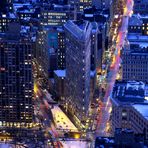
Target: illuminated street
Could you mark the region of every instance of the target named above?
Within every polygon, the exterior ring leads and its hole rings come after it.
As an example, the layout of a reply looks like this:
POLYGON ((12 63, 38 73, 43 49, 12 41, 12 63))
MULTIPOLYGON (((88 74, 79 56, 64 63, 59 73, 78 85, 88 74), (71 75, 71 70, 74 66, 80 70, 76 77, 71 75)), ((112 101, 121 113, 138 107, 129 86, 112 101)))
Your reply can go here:
POLYGON ((112 92, 113 87, 118 73, 120 61, 120 51, 124 45, 125 40, 127 32, 128 26, 128 21, 130 16, 131 16, 133 8, 133 1, 131 0, 127 0, 127 3, 125 8, 124 15, 122 17, 122 24, 117 35, 117 40, 116 47, 117 53, 115 52, 113 56, 114 56, 114 59, 112 63, 111 64, 110 71, 108 75, 109 75, 109 78, 107 80, 107 87, 103 102, 102 109, 99 117, 98 122, 96 133, 96 135, 105 136, 110 136, 110 131, 108 130, 112 127, 110 127, 109 119, 110 121, 111 112, 112 108, 110 100, 110 96, 112 92))

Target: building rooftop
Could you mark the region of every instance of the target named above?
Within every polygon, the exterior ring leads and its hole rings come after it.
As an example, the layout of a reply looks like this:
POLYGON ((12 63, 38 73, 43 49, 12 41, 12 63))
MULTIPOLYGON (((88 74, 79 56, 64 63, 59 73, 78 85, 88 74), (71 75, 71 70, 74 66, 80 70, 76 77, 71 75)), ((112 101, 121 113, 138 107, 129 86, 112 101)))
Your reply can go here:
POLYGON ((130 41, 137 42, 141 42, 139 41, 143 42, 147 42, 148 40, 148 36, 146 35, 140 35, 136 33, 134 34, 132 33, 131 35, 129 32, 128 37, 129 42, 130 41))
POLYGON ((71 9, 72 8, 71 5, 61 5, 53 4, 53 9, 57 11, 66 11, 71 9))
POLYGON ((113 87, 112 98, 114 100, 116 100, 120 102, 126 102, 124 103, 130 102, 128 103, 137 102, 144 102, 145 100, 145 92, 146 84, 142 82, 138 81, 116 81, 114 88, 113 87))
POLYGON ((121 147, 121 145, 124 147, 136 147, 141 148, 145 147, 144 142, 142 138, 143 138, 143 135, 134 134, 134 131, 130 129, 126 129, 116 128, 115 130, 114 137, 97 137, 95 141, 95 148, 100 148, 121 147))
POLYGON ((143 19, 148 19, 148 15, 141 15, 139 16, 143 19))
POLYGON ((96 70, 92 71, 91 69, 90 74, 91 75, 89 76, 94 77, 96 73, 96 70))
POLYGON ((91 24, 87 21, 72 21, 71 20, 67 21, 67 22, 64 26, 68 31, 69 29, 69 33, 70 31, 75 37, 81 41, 81 40, 85 40, 87 38, 91 31, 91 24))
POLYGON ((59 77, 65 77, 66 75, 66 70, 55 70, 54 73, 59 77))
POLYGON ((139 48, 148 48, 148 36, 144 35, 140 35, 136 33, 134 34, 132 33, 131 35, 129 32, 128 36, 128 40, 131 47, 132 46, 131 50, 133 47, 138 47, 136 48, 142 50, 139 48))
POLYGON ((140 48, 148 48, 148 42, 130 42, 130 44, 134 44, 139 45, 140 48))
POLYGON ((129 20, 129 26, 142 26, 143 21, 141 19, 139 15, 133 15, 129 20))
POLYGON ((14 3, 13 6, 15 12, 18 13, 34 13, 35 11, 34 6, 31 4, 26 2, 26 3, 21 4, 23 3, 14 3))
POLYGON ((146 104, 136 104, 132 105, 140 114, 148 120, 148 103, 144 103, 146 104))
POLYGON ((141 43, 140 45, 140 42, 134 43, 131 42, 130 45, 130 50, 131 54, 136 55, 134 54, 143 55, 148 55, 148 45, 147 47, 148 43, 141 43))

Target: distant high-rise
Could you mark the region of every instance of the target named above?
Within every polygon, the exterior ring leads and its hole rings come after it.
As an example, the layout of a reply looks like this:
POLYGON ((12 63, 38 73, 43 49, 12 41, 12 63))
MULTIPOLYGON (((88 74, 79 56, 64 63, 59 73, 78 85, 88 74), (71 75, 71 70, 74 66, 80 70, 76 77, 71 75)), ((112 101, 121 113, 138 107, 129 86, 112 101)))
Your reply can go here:
POLYGON ((129 20, 128 30, 129 34, 135 34, 139 35, 142 34, 142 31, 144 35, 145 32, 145 27, 147 29, 144 25, 146 24, 143 24, 143 21, 140 16, 136 15, 133 15, 129 20))
POLYGON ((76 11, 82 11, 86 8, 90 7, 92 4, 92 0, 68 0, 68 3, 75 7, 76 9, 76 11))
POLYGON ((10 26, 11 30, 9 33, 4 34, 0 34, 0 88, 0 123, 2 126, 13 127, 18 126, 16 127, 23 126, 29 126, 32 121, 33 109, 32 99, 33 93, 33 88, 32 67, 32 44, 30 39, 19 35, 20 31, 19 26, 15 25, 15 29, 12 25, 11 28, 10 26))
POLYGON ((51 26, 53 27, 58 26, 62 26, 67 20, 72 19, 74 18, 74 14, 72 9, 70 5, 53 5, 53 7, 49 7, 47 10, 47 8, 43 8, 41 12, 41 25, 46 26, 51 26))
POLYGON ((65 66, 66 61, 65 58, 66 60, 65 51, 65 33, 63 29, 64 28, 57 28, 58 34, 58 42, 57 57, 57 63, 58 69, 65 69, 66 65, 65 66))
POLYGON ((65 106, 68 112, 72 114, 75 122, 81 129, 81 123, 85 124, 86 119, 88 116, 89 107, 90 103, 90 70, 91 40, 91 31, 92 29, 91 24, 86 21, 84 23, 83 21, 77 22, 69 21, 63 26, 65 27, 66 43, 66 91, 65 106))
POLYGON ((6 14, 0 14, 0 32, 6 32, 8 29, 9 23, 15 22, 19 22, 18 21, 17 17, 13 14, 11 13, 12 14, 8 13, 6 14))
POLYGON ((8 24, 14 22, 18 22, 16 15, 13 13, 13 0, 0 0, 0 32, 4 32, 7 31, 8 27, 8 24))

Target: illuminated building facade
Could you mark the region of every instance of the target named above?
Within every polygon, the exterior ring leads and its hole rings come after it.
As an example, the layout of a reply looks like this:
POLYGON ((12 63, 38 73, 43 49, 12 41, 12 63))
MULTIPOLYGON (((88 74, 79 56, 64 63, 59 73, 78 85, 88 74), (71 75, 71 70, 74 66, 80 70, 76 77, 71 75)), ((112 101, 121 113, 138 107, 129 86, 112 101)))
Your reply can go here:
POLYGON ((72 19, 73 19, 74 15, 73 10, 69 5, 53 5, 53 8, 51 9, 46 9, 44 8, 41 13, 41 25, 46 26, 61 26, 66 23, 67 20, 72 19))
POLYGON ((92 22, 91 25, 92 25, 91 38, 91 67, 90 65, 91 70, 90 74, 91 78, 90 85, 91 90, 90 93, 91 91, 90 95, 92 99, 93 97, 96 86, 96 78, 97 70, 99 63, 98 61, 101 60, 97 58, 99 58, 99 54, 98 49, 99 51, 98 46, 98 41, 99 31, 98 26, 96 22, 92 22))
POLYGON ((68 19, 67 13, 63 12, 50 12, 52 11, 48 12, 50 11, 45 11, 41 13, 43 14, 42 15, 43 19, 42 20, 41 25, 45 25, 46 27, 46 25, 55 26, 60 26, 65 23, 68 19))
POLYGON ((34 13, 36 12, 32 11, 19 11, 18 10, 17 15, 19 18, 19 19, 23 19, 22 20, 27 18, 28 19, 33 18, 34 17, 34 13))
POLYGON ((53 70, 60 69, 65 69, 65 57, 66 59, 65 54, 65 33, 63 27, 56 27, 52 28, 48 27, 48 45, 50 52, 50 53, 54 53, 55 55, 55 61, 50 64, 49 68, 52 67, 54 68, 50 68, 53 70), (55 52, 52 52, 53 51, 55 52))
POLYGON ((0 32, 6 32, 8 29, 8 24, 13 22, 17 22, 19 20, 15 18, 17 17, 13 16, 15 15, 13 14, 12 13, 13 17, 8 14, 0 14, 0 32))
POLYGON ((134 132, 134 133, 138 134, 141 133, 139 134, 144 134, 144 138, 147 139, 148 139, 148 115, 147 111, 148 107, 148 103, 141 103, 137 104, 139 103, 135 104, 137 103, 133 104, 131 109, 130 116, 132 117, 131 120, 131 126, 134 132))
POLYGON ((58 42, 57 57, 57 68, 60 69, 65 69, 66 67, 66 58, 65 51, 66 53, 65 49, 66 51, 65 46, 65 33, 63 29, 64 28, 57 28, 58 34, 58 42))
POLYGON ((112 94, 111 98, 112 104, 112 128, 113 132, 114 132, 116 128, 126 128, 131 129, 133 130, 135 134, 144 134, 145 138, 148 139, 148 115, 147 110, 148 104, 146 99, 148 96, 148 84, 140 81, 117 81, 115 84, 112 94))
MULTIPOLYGON (((33 88, 32 67, 32 43, 28 38, 20 37, 18 33, 15 31, 19 31, 18 30, 11 26, 12 29, 10 33, 5 34, 1 34, 0 39, 0 123, 2 126, 6 126, 10 127, 15 126, 28 126, 32 123, 33 107, 32 99, 33 93, 33 88)), ((17 28, 16 26, 15 24, 15 28, 17 28)))
POLYGON ((142 31, 143 27, 142 29, 143 22, 141 18, 136 15, 134 15, 130 18, 129 22, 129 26, 128 29, 129 33, 135 33, 142 34, 142 31))
POLYGON ((13 12, 13 0, 1 0, 0 3, 0 32, 4 32, 8 30, 8 24, 13 22, 17 22, 18 21, 16 17, 13 12))
POLYGON ((98 60, 98 35, 100 31, 99 32, 98 26, 96 22, 93 22, 91 23, 92 25, 91 40, 91 68, 92 72, 94 70, 96 70, 98 63, 97 58, 98 60))
POLYGON ((66 43, 66 80, 66 90, 65 106, 67 111, 71 113, 73 118, 75 122, 79 127, 80 128, 84 128, 85 130, 85 126, 82 127, 82 125, 85 125, 88 114, 90 102, 90 65, 91 45, 91 32, 92 28, 91 25, 87 21, 83 22, 84 21, 76 22, 69 21, 63 26, 65 27, 66 43))
POLYGON ((36 46, 36 59, 38 63, 40 68, 40 71, 43 75, 44 73, 44 75, 47 79, 49 75, 48 71, 49 67, 49 58, 48 45, 47 41, 48 35, 47 36, 48 32, 45 28, 45 31, 44 29, 40 29, 37 33, 36 46))
POLYGON ((65 33, 62 27, 56 27, 52 28, 48 26, 44 26, 40 31, 39 30, 37 35, 36 50, 36 58, 39 64, 42 68, 41 69, 45 72, 47 77, 49 77, 47 76, 53 77, 53 74, 54 70, 61 69, 65 69, 65 33))
POLYGON ((148 62, 148 46, 147 42, 148 40, 148 36, 139 36, 139 39, 134 40, 135 36, 136 35, 129 35, 128 37, 130 41, 130 47, 125 47, 122 54, 122 79, 125 80, 135 80, 139 81, 148 82, 148 66, 147 68, 148 62), (137 42, 134 42, 135 41, 137 42))
POLYGON ((129 23, 128 32, 131 33, 137 33, 141 35, 148 35, 148 18, 144 15, 133 15, 130 19, 129 23))
POLYGON ((142 22, 143 20, 142 29, 142 34, 144 35, 148 35, 148 18, 143 16, 141 16, 142 22))

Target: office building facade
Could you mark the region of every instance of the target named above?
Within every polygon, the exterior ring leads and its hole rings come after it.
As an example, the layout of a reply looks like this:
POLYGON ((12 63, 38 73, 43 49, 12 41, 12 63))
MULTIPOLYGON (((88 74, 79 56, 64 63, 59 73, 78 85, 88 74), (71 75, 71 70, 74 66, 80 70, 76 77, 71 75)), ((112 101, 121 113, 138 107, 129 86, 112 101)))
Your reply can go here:
POLYGON ((33 92, 33 87, 32 66, 32 45, 31 41, 27 38, 19 37, 17 39, 17 35, 16 32, 11 32, 14 34, 3 34, 0 38, 0 91, 0 120, 1 126, 14 127, 12 126, 18 127, 22 127, 26 126, 29 127, 32 122, 33 112, 33 104, 32 100, 33 92))
POLYGON ((48 49, 47 36, 47 30, 44 30, 42 29, 37 32, 36 47, 36 60, 40 68, 41 73, 44 74, 44 75, 47 79, 49 75, 48 71, 49 67, 49 53, 48 49))
POLYGON ((73 21, 74 16, 73 9, 68 5, 53 5, 53 6, 52 10, 51 8, 46 9, 48 8, 42 8, 41 15, 41 25, 46 26, 61 26, 66 23, 67 20, 72 19, 73 21))
POLYGON ((85 124, 86 119, 88 115, 88 111, 90 103, 90 65, 91 45, 91 30, 92 30, 91 26, 87 21, 85 22, 80 22, 76 23, 76 22, 69 21, 63 26, 65 27, 66 43, 66 91, 65 106, 66 110, 72 114, 76 124, 81 128, 82 128, 82 124, 85 124))
POLYGON ((9 15, 11 14, 0 14, 0 32, 4 32, 8 31, 8 27, 10 23, 17 22, 18 22, 18 20, 14 14, 9 15))
POLYGON ((131 43, 130 47, 125 47, 123 52, 122 55, 122 79, 125 80, 135 80, 139 81, 148 82, 148 43, 146 46, 146 43, 144 48, 143 45, 145 43, 139 43, 139 45, 137 41, 137 44, 133 43, 131 43))
POLYGON ((116 128, 126 128, 131 129, 133 130, 135 134, 145 134, 145 138, 147 138, 148 140, 148 119, 147 108, 148 106, 146 98, 147 98, 148 94, 148 87, 147 83, 144 83, 140 81, 117 81, 115 84, 111 98, 112 104, 112 120, 111 118, 112 124, 112 128, 113 132, 114 132, 116 128))
POLYGON ((55 86, 55 91, 56 95, 60 100, 61 104, 64 103, 65 93, 65 82, 66 74, 65 76, 66 71, 64 70, 55 70, 54 73, 54 78, 55 84, 54 82, 55 86))

